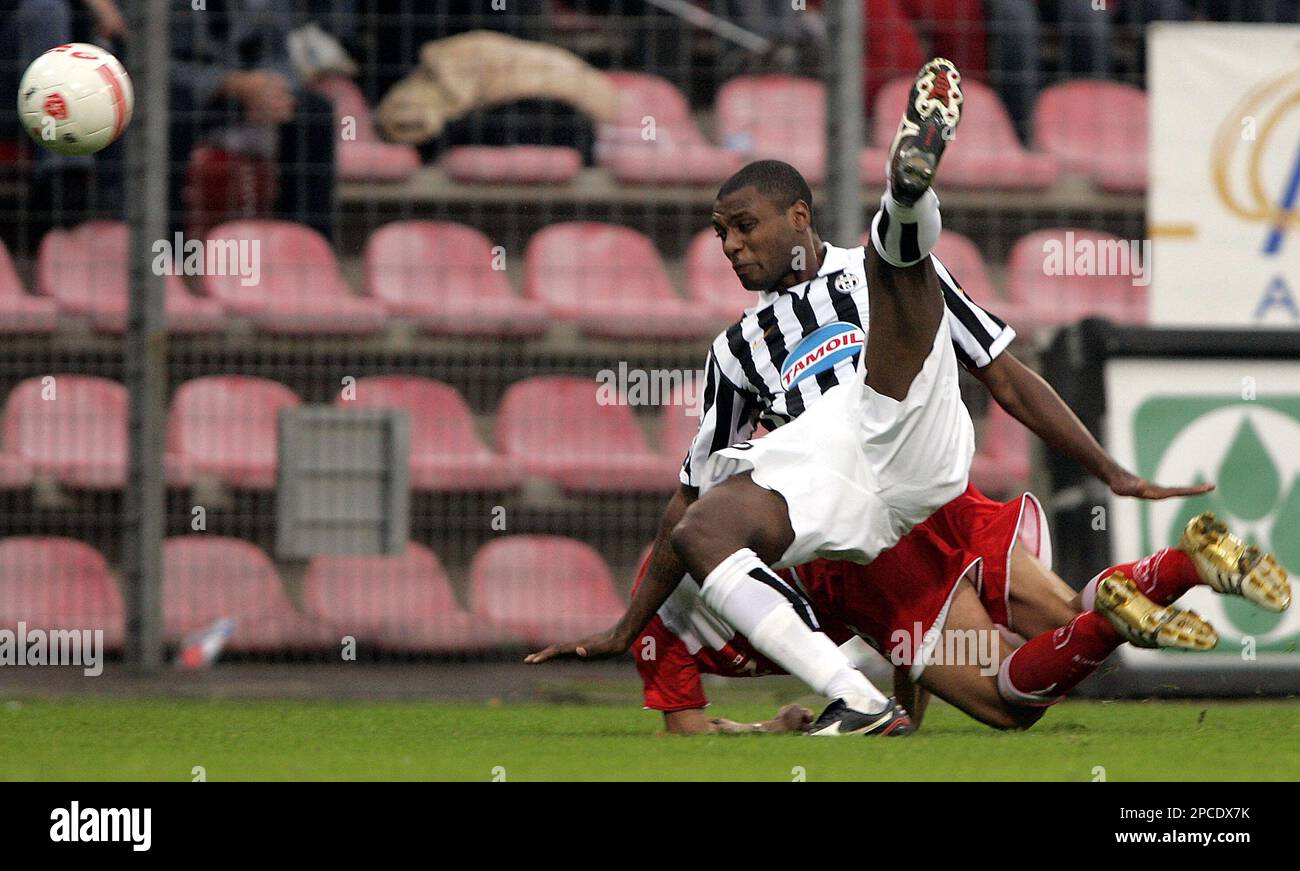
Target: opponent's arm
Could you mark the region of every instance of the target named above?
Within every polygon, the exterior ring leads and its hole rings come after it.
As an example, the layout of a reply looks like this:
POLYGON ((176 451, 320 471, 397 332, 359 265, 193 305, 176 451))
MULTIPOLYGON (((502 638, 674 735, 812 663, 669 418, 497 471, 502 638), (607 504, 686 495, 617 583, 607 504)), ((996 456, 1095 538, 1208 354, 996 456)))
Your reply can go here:
POLYGON ((668 733, 678 735, 717 734, 776 733, 805 731, 813 721, 813 711, 798 705, 791 704, 783 706, 772 719, 757 723, 739 723, 723 718, 709 717, 703 709, 691 709, 664 713, 665 726, 668 733))
POLYGON ((970 370, 974 376, 983 382, 999 405, 1057 451, 1079 462, 1094 476, 1108 485, 1115 495, 1154 499, 1196 495, 1214 489, 1213 483, 1194 486, 1164 487, 1142 479, 1119 464, 1097 441, 1054 389, 1008 351, 1004 351, 986 366, 970 370))
POLYGON ((532 664, 541 663, 556 657, 576 656, 588 659, 616 657, 627 651, 686 573, 669 540, 670 534, 698 493, 696 488, 681 484, 668 504, 661 520, 646 570, 627 610, 617 624, 605 632, 574 642, 554 644, 525 658, 525 662, 532 664))

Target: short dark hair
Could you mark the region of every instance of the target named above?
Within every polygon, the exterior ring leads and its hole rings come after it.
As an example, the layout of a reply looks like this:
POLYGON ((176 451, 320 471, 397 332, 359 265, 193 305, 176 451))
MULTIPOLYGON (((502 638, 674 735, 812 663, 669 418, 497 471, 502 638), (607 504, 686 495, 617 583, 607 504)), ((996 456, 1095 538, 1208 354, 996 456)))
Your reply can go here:
POLYGON ((744 166, 723 183, 717 194, 717 199, 748 186, 754 186, 759 192, 784 209, 801 199, 807 203, 811 212, 813 204, 811 189, 806 181, 796 168, 781 160, 767 159, 752 162, 744 166))

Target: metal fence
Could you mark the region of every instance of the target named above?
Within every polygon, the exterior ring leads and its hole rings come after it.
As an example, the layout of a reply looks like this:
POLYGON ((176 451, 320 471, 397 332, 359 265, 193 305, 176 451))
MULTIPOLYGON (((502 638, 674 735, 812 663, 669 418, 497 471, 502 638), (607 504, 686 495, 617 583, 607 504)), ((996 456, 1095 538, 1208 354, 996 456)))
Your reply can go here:
MULTIPOLYGON (((229 630, 227 656, 337 658, 354 638, 359 656, 496 656, 613 622, 654 532, 694 426, 689 402, 709 339, 745 305, 707 228, 716 187, 750 157, 786 158, 809 177, 824 237, 852 246, 883 191, 883 159, 913 70, 931 53, 947 54, 966 70, 969 116, 943 175, 944 257, 974 297, 1021 328, 1016 351, 1029 362, 1057 326, 1079 319, 1078 301, 1044 287, 1038 232, 1065 229, 1142 237, 1145 146, 1140 4, 897 2, 423 2, 416 0, 126 2, 124 29, 63 0, 8 2, 0 54, 10 84, 40 50, 68 41, 100 41, 123 57, 136 85, 136 117, 123 140, 92 158, 58 159, 3 130, 0 391, 4 398, 0 509, 0 624, 102 626, 111 645, 147 667, 171 658, 193 632, 229 630), (403 410, 407 549, 395 555, 286 555, 277 544, 286 465, 302 458, 281 453, 282 417, 306 406, 403 410)), ((380 448, 342 457, 317 444, 334 476, 302 511, 318 524, 382 515, 347 486, 347 475, 366 475, 380 448)), ((1030 484, 1031 440, 987 419, 985 488, 1007 494, 1030 484)), ((1112 315, 1142 320, 1141 300, 1123 298, 1112 315)), ((983 421, 987 399, 970 389, 971 410, 983 421)))

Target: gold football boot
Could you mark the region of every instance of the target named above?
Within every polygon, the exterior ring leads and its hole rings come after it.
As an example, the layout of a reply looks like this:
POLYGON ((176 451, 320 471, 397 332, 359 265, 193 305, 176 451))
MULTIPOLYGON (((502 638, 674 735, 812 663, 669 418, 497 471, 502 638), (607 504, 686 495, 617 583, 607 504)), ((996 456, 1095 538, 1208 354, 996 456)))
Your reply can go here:
POLYGON ((1124 638, 1135 646, 1145 648, 1172 648, 1197 651, 1210 650, 1218 643, 1218 636, 1211 624, 1193 611, 1170 606, 1159 606, 1138 589, 1134 581, 1121 572, 1116 571, 1101 581, 1096 592, 1095 609, 1104 615, 1124 638))
POLYGON ((1287 570, 1278 563, 1273 554, 1263 552, 1256 545, 1247 545, 1209 511, 1192 519, 1186 526, 1178 548, 1190 556, 1203 582, 1219 593, 1240 596, 1269 611, 1280 612, 1288 608, 1292 599, 1287 570))

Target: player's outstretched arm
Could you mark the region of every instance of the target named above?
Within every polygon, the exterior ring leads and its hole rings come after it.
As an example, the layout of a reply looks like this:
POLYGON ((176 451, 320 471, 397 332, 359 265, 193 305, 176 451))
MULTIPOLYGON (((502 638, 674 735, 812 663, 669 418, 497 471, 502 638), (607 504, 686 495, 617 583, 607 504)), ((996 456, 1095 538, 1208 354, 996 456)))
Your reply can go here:
POLYGON ((985 384, 998 404, 1057 451, 1078 461, 1093 475, 1108 485, 1115 495, 1154 499, 1196 495, 1214 489, 1214 484, 1166 487, 1145 480, 1122 467, 1097 441, 1054 389, 1007 350, 986 366, 971 372, 985 384))
POLYGON ((695 488, 682 485, 670 500, 662 517, 646 570, 627 610, 617 624, 607 631, 578 641, 555 644, 525 657, 525 663, 538 664, 554 658, 607 659, 625 653, 680 582, 686 571, 669 541, 670 533, 699 494, 695 488))
POLYGON ((781 733, 806 731, 813 721, 813 711, 798 705, 790 704, 782 707, 772 719, 757 723, 740 723, 723 718, 709 717, 702 708, 670 712, 664 714, 666 732, 677 735, 715 734, 781 733))

